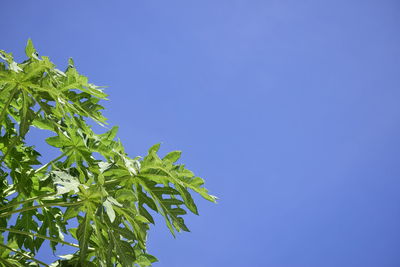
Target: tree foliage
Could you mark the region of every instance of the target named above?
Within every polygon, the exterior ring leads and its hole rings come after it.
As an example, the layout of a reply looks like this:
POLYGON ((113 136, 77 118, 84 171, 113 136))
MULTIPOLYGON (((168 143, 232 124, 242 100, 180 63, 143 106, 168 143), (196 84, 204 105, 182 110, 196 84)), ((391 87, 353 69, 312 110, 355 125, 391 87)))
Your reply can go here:
POLYGON ((45 56, 39 57, 30 39, 25 50, 28 60, 17 64, 10 53, 0 50, 0 151, 0 233, 0 266, 136 266, 145 267, 156 261, 155 257, 147 253, 146 242, 150 224, 154 224, 153 214, 160 213, 172 234, 188 230, 183 218, 187 211, 199 214, 190 192, 196 192, 209 201, 215 202, 215 197, 209 194, 203 186, 204 181, 182 165, 176 163, 182 153, 174 150, 161 159, 158 155, 159 144, 152 146, 145 157, 132 158, 127 155, 121 142, 116 139, 117 127, 113 127, 101 134, 95 134, 88 120, 104 126, 106 119, 101 113, 102 107, 98 101, 106 99, 106 94, 75 69, 72 59, 64 72, 60 70, 45 56), (52 136, 46 139, 47 144, 59 150, 59 156, 44 164, 40 163, 41 155, 32 145, 27 144, 27 135, 31 127, 52 132, 52 136), (40 261, 34 257, 45 240, 49 241, 54 253, 62 245, 74 247, 76 251, 51 264, 40 261), (67 242, 65 236, 71 236, 76 242, 67 242))

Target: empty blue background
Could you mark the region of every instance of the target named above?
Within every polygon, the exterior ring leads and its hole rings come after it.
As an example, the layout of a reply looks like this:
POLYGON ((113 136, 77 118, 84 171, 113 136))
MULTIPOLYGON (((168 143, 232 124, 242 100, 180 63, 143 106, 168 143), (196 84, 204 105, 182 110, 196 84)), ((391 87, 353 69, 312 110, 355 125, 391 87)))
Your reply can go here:
MULTIPOLYGON (((249 266, 294 267, 392 267, 400 266, 400 53, 400 2, 396 0, 357 1, 343 0, 328 1, 210 0, 194 1, 172 0, 154 1, 3 1, 1 5, 0 48, 12 52, 19 60, 23 60, 26 41, 30 36, 40 54, 49 56, 61 69, 65 69, 68 57, 73 57, 78 69, 97 85, 106 85, 110 101, 103 102, 110 125, 120 125, 119 135, 130 156, 143 155, 152 144, 162 142, 162 154, 172 150, 183 150, 183 163, 205 179, 207 188, 221 199, 216 205, 196 197, 201 216, 188 215, 187 223, 192 232, 181 234, 174 240, 160 219, 150 232, 149 251, 161 260, 154 267, 245 267, 249 266)), ((47 248, 39 257, 50 262, 55 259, 47 248)))

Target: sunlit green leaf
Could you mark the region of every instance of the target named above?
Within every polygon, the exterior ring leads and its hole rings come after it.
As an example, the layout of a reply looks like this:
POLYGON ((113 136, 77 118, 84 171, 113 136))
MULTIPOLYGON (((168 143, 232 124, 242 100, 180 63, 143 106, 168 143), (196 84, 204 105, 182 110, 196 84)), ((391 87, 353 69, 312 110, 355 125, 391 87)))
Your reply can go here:
POLYGON ((81 186, 81 185, 78 179, 72 176, 65 172, 59 171, 53 171, 52 173, 55 175, 54 182, 57 186, 57 194, 59 195, 67 193, 71 191, 75 193, 79 192, 79 186, 81 186))

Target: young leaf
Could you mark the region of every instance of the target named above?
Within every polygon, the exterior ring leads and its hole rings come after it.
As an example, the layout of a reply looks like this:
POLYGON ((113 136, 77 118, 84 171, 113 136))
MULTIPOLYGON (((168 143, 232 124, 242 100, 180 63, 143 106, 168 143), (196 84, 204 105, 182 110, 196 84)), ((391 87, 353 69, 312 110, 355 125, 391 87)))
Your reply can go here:
POLYGON ((25 53, 28 58, 33 58, 39 60, 36 49, 34 47, 31 39, 28 39, 28 41, 25 49, 25 53))

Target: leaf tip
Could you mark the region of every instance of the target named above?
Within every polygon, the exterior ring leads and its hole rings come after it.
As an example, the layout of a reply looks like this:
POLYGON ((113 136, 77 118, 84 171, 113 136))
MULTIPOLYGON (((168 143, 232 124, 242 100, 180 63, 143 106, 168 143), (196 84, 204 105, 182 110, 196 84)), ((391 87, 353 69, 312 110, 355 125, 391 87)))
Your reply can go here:
POLYGON ((25 50, 26 56, 30 58, 34 58, 38 59, 36 52, 36 49, 35 49, 32 41, 30 37, 27 42, 27 44, 25 50))
POLYGON ((71 58, 69 58, 68 61, 69 66, 68 67, 74 68, 75 66, 74 60, 71 58))

